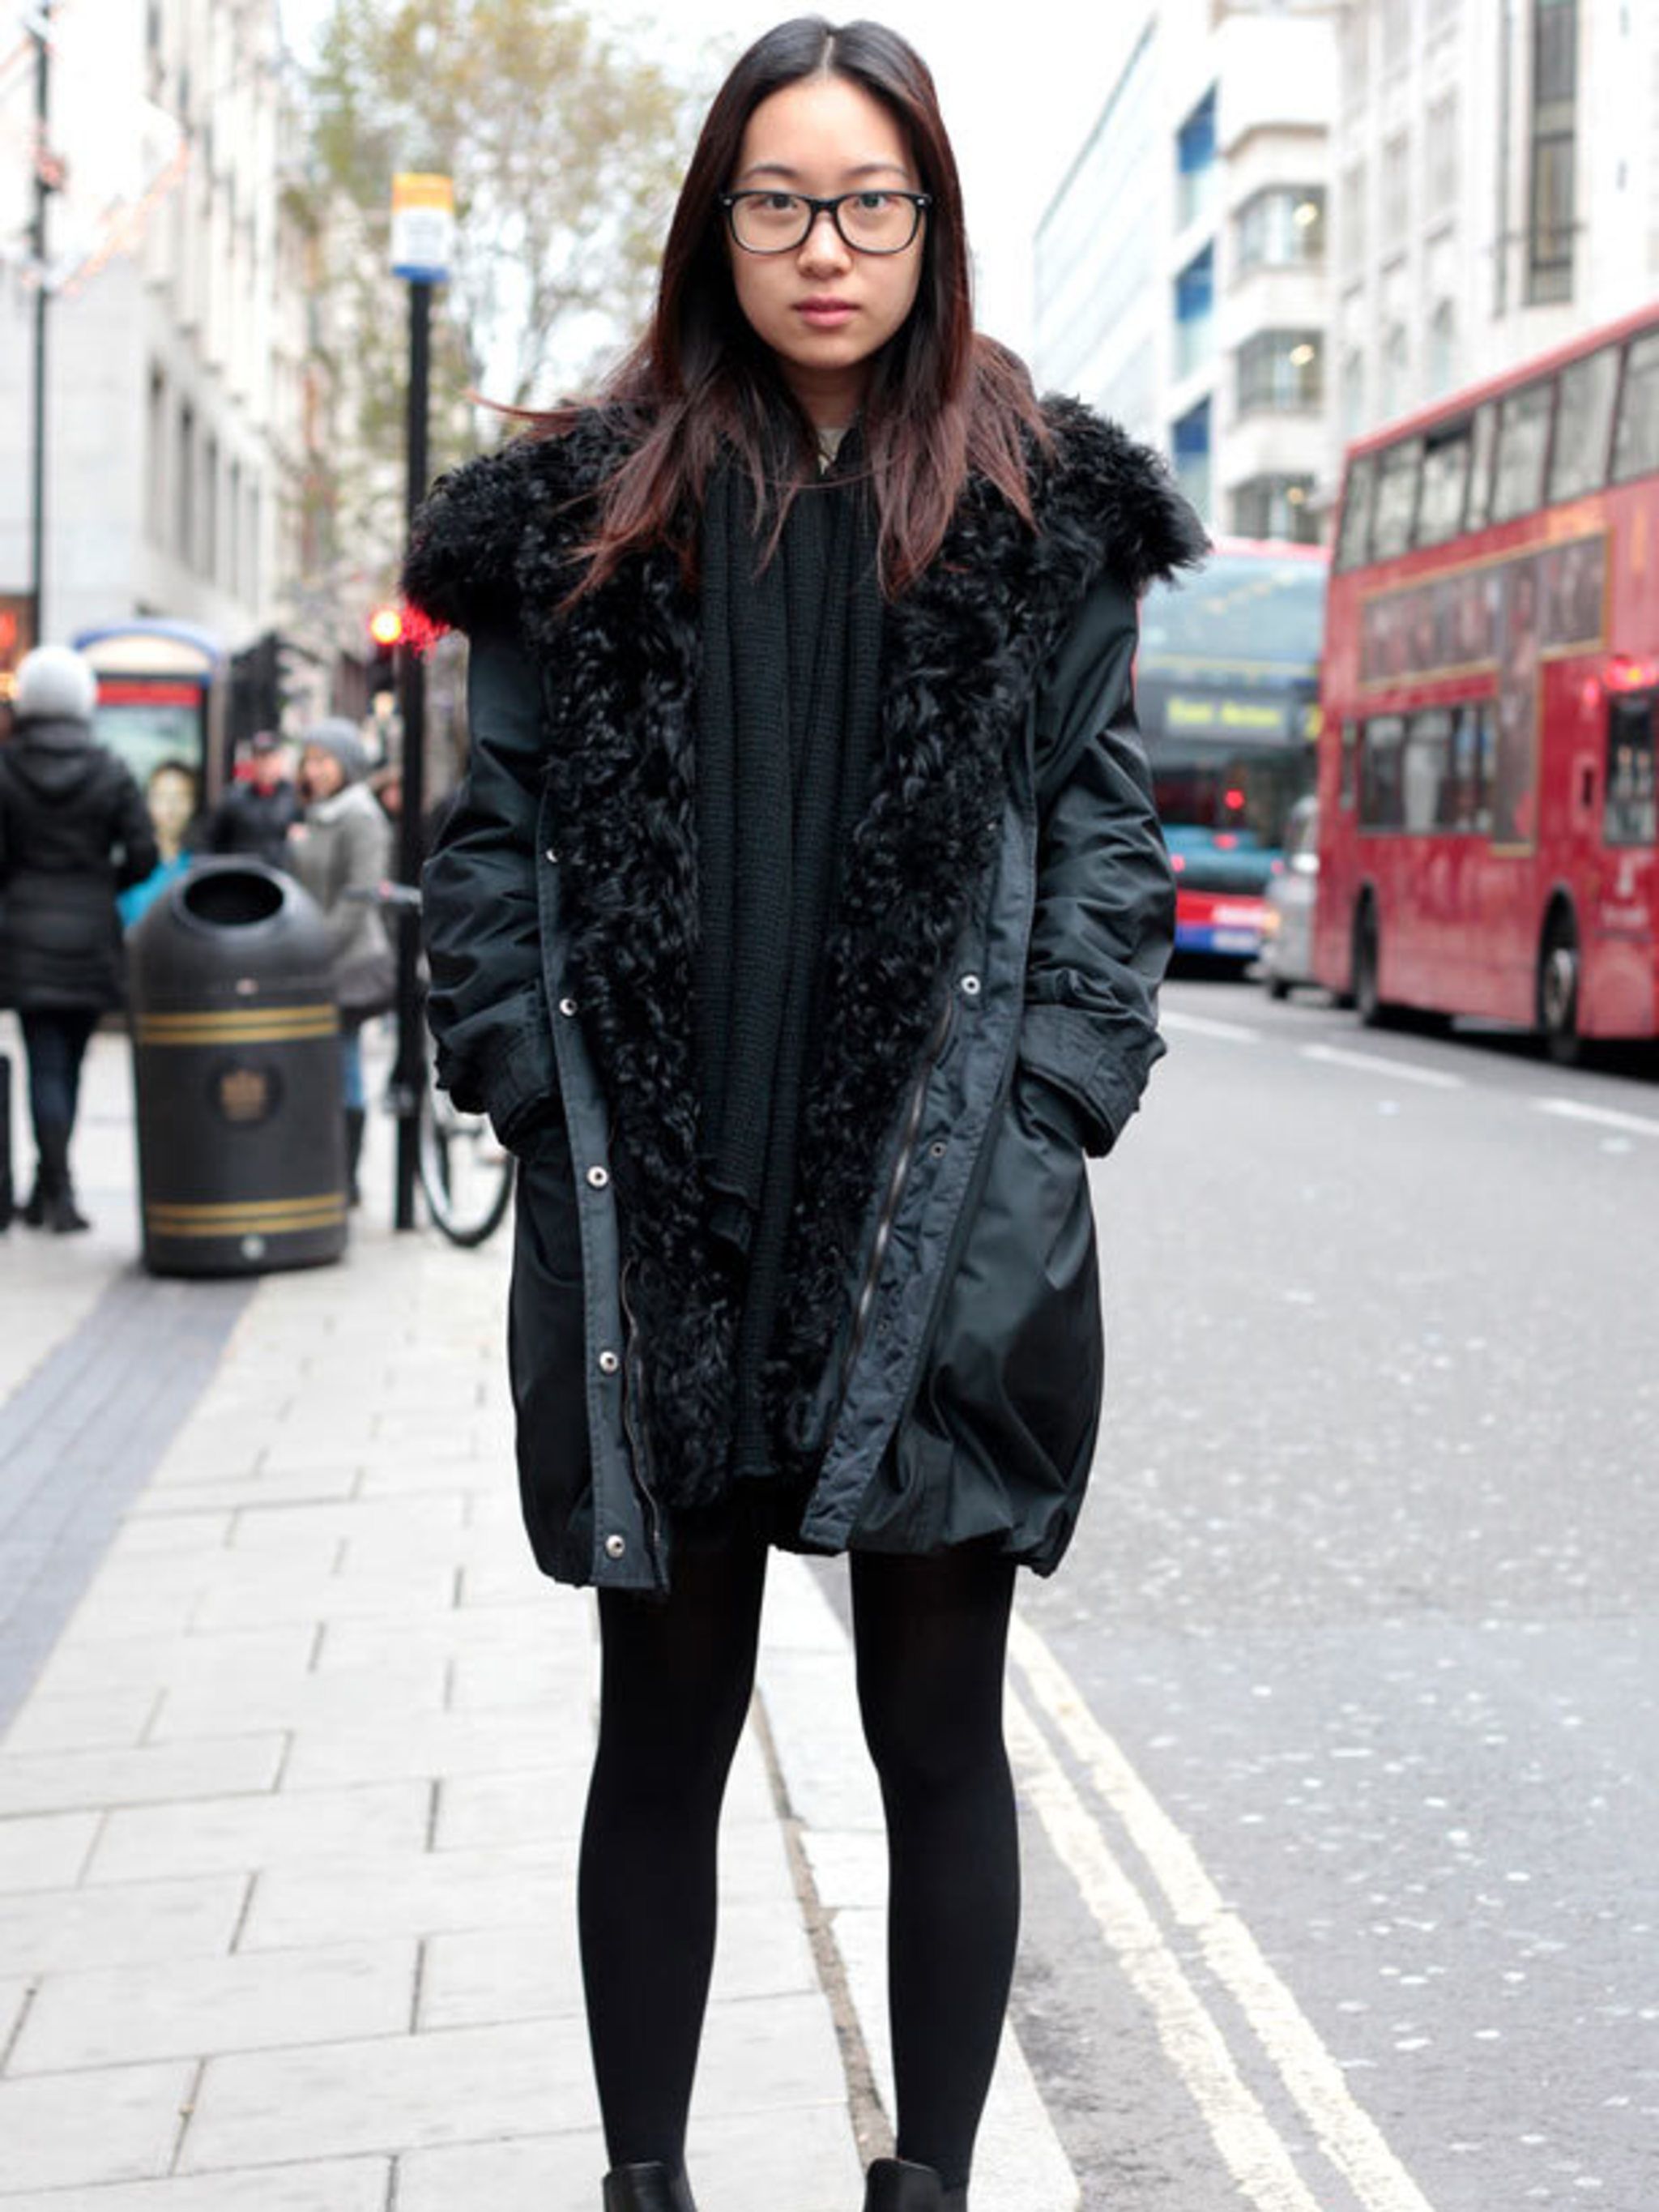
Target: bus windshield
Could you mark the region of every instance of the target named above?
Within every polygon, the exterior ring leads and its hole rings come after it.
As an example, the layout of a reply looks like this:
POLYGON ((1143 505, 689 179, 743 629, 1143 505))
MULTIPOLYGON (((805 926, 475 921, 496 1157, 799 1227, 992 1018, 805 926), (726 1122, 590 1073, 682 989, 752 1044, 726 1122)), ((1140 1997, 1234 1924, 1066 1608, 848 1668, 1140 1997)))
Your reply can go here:
MULTIPOLYGON (((1200 890, 1250 894, 1264 888, 1279 854, 1289 810, 1311 788, 1327 562, 1316 554, 1274 547, 1236 545, 1218 549, 1199 574, 1177 584, 1154 586, 1143 602, 1137 669, 1137 703, 1148 747, 1159 815, 1189 909, 1200 890)), ((1185 941, 1206 945, 1194 921, 1185 941)), ((1243 950, 1246 934, 1230 936, 1243 950)))

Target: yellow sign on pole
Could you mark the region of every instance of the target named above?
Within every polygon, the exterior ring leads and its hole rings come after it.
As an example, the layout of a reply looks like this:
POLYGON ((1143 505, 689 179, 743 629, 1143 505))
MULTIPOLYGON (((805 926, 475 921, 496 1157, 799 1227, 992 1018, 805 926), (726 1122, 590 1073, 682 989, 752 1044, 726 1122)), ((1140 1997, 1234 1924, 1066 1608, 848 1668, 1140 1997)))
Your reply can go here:
POLYGON ((454 189, 452 177, 428 173, 398 173, 392 179, 392 273, 415 282, 440 283, 447 280, 454 234, 454 189))

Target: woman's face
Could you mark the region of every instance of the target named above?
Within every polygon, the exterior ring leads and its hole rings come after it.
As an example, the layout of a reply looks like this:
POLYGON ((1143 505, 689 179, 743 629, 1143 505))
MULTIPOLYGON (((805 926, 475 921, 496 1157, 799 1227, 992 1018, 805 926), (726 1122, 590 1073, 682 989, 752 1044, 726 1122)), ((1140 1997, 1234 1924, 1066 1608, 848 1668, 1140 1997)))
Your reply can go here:
MULTIPOLYGON (((846 245, 828 214, 820 214, 803 243, 787 252, 757 255, 727 240, 736 296, 748 322, 776 357, 786 381, 816 425, 838 428, 850 422, 861 400, 872 359, 905 322, 915 300, 922 267, 926 221, 908 248, 893 254, 860 253, 846 245)), ((921 184, 900 127, 889 111, 857 85, 838 76, 817 76, 787 86, 759 104, 749 118, 729 190, 772 190, 822 198, 859 191, 920 190, 921 184)))
POLYGON ((147 793, 149 809, 162 859, 170 860, 178 856, 195 807, 195 780, 184 769, 163 768, 152 774, 147 793))
POLYGON ((306 795, 313 800, 328 798, 341 787, 344 781, 343 771, 339 762, 331 752, 320 746, 307 745, 301 759, 301 784, 306 795))

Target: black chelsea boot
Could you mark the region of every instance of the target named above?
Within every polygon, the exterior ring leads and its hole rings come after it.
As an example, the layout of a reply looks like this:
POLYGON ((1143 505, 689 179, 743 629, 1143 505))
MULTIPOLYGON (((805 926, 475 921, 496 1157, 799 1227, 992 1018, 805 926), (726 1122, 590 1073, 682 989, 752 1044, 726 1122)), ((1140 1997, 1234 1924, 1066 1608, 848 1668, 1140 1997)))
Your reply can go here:
POLYGON ((864 2212, 967 2212, 967 2190, 945 2191, 935 2169, 896 2159, 876 2160, 868 2171, 864 2212))
POLYGON ((659 2162, 627 2165, 613 2169, 604 2180, 604 2212, 697 2212, 684 2174, 676 2174, 659 2162))

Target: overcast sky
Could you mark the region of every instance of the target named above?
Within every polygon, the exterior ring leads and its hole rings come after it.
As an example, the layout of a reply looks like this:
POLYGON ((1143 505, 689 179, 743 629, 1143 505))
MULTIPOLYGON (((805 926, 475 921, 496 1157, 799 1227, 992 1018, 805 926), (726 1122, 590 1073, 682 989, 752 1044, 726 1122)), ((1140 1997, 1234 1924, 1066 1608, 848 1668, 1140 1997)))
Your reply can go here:
MULTIPOLYGON (((933 72, 962 173, 969 237, 975 255, 978 319, 982 327, 1027 355, 1031 343, 1031 237, 1042 209, 1105 101, 1112 55, 1122 44, 1122 31, 1111 24, 1122 0, 1079 9, 1073 0, 1020 0, 1006 11, 967 9, 961 0, 892 0, 871 12, 912 41, 933 72)), ((659 14, 642 9, 636 0, 586 0, 586 12, 597 22, 637 33, 635 44, 705 91, 712 91, 732 59, 754 38, 787 15, 787 7, 719 5, 716 0, 674 0, 659 14)), ((301 51, 327 0, 281 0, 290 38, 301 51)))

